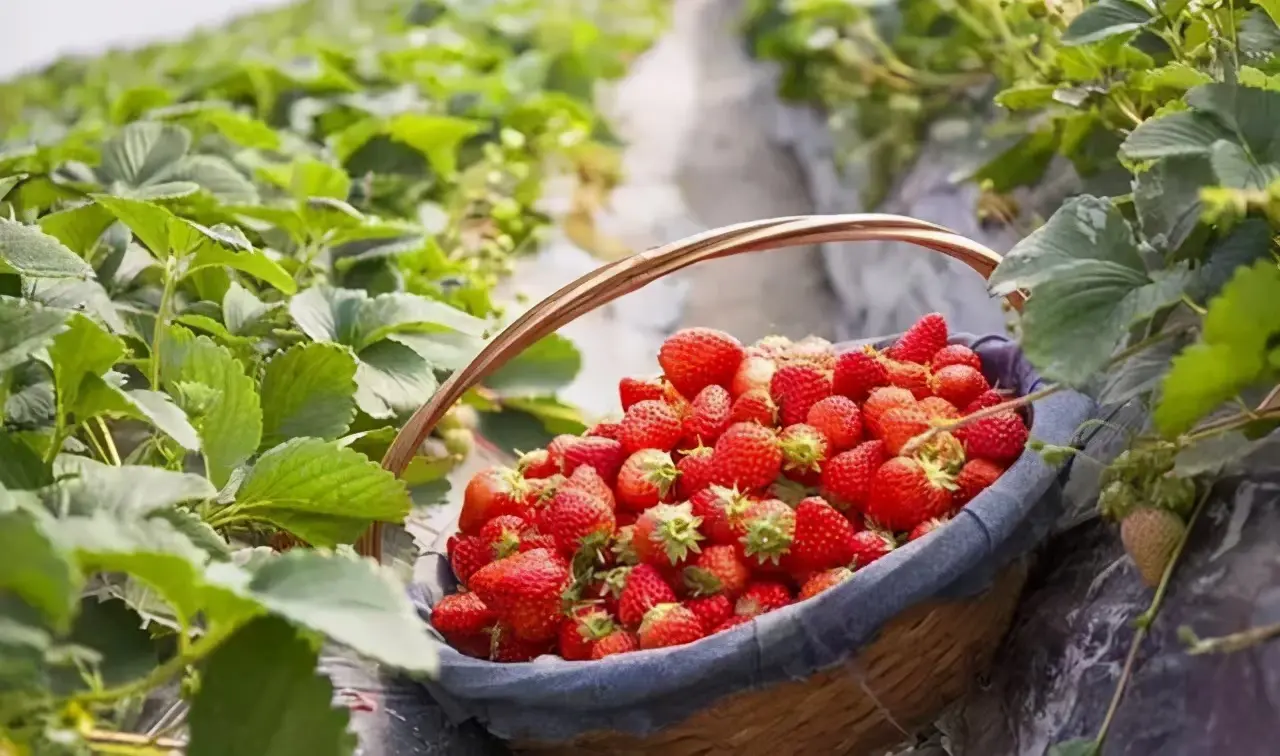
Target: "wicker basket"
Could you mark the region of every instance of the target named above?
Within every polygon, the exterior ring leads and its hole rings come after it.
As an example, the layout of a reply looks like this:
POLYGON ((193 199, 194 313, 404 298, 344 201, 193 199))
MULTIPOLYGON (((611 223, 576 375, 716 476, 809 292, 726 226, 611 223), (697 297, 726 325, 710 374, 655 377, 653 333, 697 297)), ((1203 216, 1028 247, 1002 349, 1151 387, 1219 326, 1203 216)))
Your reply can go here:
MULTIPOLYGON (((877 639, 842 664, 804 680, 731 695, 675 725, 645 738, 612 732, 591 732, 569 743, 516 743, 518 751, 571 754, 740 754, 805 753, 868 754, 902 740, 962 694, 987 665, 1010 621, 1025 578, 1023 565, 1008 566, 987 592, 966 601, 933 601, 903 613, 883 628, 877 639)), ((858 214, 782 218, 746 223, 714 230, 600 267, 540 302, 491 340, 468 366, 456 372, 406 424, 384 457, 383 467, 400 475, 428 433, 463 393, 535 342, 582 315, 652 281, 697 262, 742 253, 836 241, 904 241, 959 259, 986 279, 1001 259, 988 248, 930 223, 894 215, 858 214)), ((361 554, 381 556, 381 526, 375 524, 356 545, 361 554)), ((1017 309, 1023 300, 1015 293, 1008 302, 1017 309)))

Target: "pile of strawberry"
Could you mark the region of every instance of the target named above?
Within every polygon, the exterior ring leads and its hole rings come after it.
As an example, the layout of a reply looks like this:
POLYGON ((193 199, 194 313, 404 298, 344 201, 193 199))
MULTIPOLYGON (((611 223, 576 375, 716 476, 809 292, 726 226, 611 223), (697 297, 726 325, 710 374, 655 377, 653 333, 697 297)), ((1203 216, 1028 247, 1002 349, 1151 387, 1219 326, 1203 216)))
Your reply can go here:
POLYGON ((837 355, 826 340, 769 337, 748 348, 721 331, 693 327, 673 334, 660 348, 661 378, 621 380, 622 420, 598 424, 582 436, 558 436, 545 448, 524 454, 514 468, 490 468, 474 476, 466 490, 458 533, 448 541, 448 557, 463 589, 434 606, 431 622, 461 652, 501 662, 525 661, 550 652, 575 661, 692 642, 833 587, 901 544, 927 535, 998 478, 1022 452, 1028 436, 1024 418, 1015 410, 987 412, 960 426, 953 421, 1008 399, 985 380, 979 355, 963 345, 950 345, 944 318, 931 313, 882 353, 869 347, 837 355))

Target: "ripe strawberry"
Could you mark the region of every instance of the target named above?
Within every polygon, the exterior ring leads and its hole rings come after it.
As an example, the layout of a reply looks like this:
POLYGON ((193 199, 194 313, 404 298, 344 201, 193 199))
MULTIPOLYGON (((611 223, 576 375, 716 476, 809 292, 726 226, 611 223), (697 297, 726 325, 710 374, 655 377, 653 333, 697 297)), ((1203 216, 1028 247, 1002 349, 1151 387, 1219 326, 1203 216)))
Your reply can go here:
POLYGON ((957 406, 965 406, 991 387, 980 371, 968 365, 947 365, 937 370, 930 378, 929 385, 933 393, 957 406))
POLYGON ((702 520, 693 515, 691 505, 687 502, 678 505, 660 504, 645 511, 637 520, 634 531, 632 545, 641 562, 664 568, 681 567, 689 558, 691 553, 698 553, 700 549, 699 542, 705 538, 698 528, 702 520))
POLYGON ((653 400, 661 401, 665 399, 667 390, 661 378, 645 378, 623 377, 619 383, 619 393, 622 410, 627 411, 632 406, 640 401, 653 400))
POLYGON ((803 584, 798 597, 799 602, 806 600, 853 577, 853 572, 845 566, 831 568, 813 575, 803 584))
POLYGON ((621 422, 620 440, 628 455, 647 448, 670 451, 679 443, 684 433, 683 422, 674 409, 665 402, 654 400, 647 400, 636 403, 629 409, 621 422))
POLYGON ((736 399, 749 391, 758 390, 763 390, 767 392, 773 375, 777 368, 775 361, 768 357, 757 354, 747 354, 741 362, 729 385, 729 394, 736 399))
POLYGON ((717 441, 714 452, 713 461, 717 482, 726 486, 736 486, 742 490, 758 489, 769 485, 780 473, 782 462, 782 451, 779 447, 776 435, 772 429, 750 423, 736 423, 728 428, 717 441))
POLYGON ((767 390, 753 389, 740 395, 734 402, 731 408, 731 423, 754 422, 766 427, 772 427, 777 424, 778 416, 778 408, 772 397, 767 390))
POLYGON ((700 445, 686 451, 684 455, 676 465, 679 474, 676 479, 676 490, 678 498, 687 500, 714 483, 714 475, 713 448, 700 445))
POLYGON ((642 449, 629 456, 618 475, 616 493, 620 505, 632 511, 640 512, 663 501, 669 501, 678 476, 678 470, 669 453, 653 449, 642 449))
POLYGON ((958 408, 945 399, 935 396, 924 398, 918 402, 919 409, 924 412, 930 420, 948 421, 960 418, 961 414, 958 408))
POLYGON ((832 381, 829 374, 809 364, 787 364, 778 368, 770 381, 770 394, 779 408, 781 420, 785 426, 803 422, 812 406, 832 394, 832 381))
POLYGON ((731 399, 727 390, 718 385, 710 385, 701 390, 692 401, 689 413, 685 420, 685 438, 694 443, 712 444, 730 424, 731 408, 731 399))
POLYGON ((541 479, 549 478, 559 472, 559 466, 551 457, 548 451, 544 449, 536 449, 536 450, 523 454, 516 463, 516 468, 526 480, 541 479))
POLYGON ((599 660, 614 655, 633 652, 640 649, 639 640, 635 634, 625 630, 618 629, 595 643, 592 648, 591 660, 599 660))
POLYGON ((655 605, 676 602, 676 595, 657 568, 652 565, 642 563, 630 569, 625 578, 625 585, 618 600, 618 617, 627 628, 635 628, 639 626, 646 612, 655 605))
POLYGON ((553 537, 560 553, 570 558, 585 546, 601 548, 616 531, 616 520, 612 509, 597 497, 583 491, 562 488, 555 496, 550 506, 543 511, 539 520, 539 530, 553 537))
POLYGON ((958 344, 952 344, 942 348, 936 353, 930 362, 930 367, 935 372, 948 365, 967 365, 981 371, 983 366, 980 356, 968 346, 958 344))
POLYGON ((706 632, 698 616, 687 608, 676 603, 657 604, 646 613, 640 626, 638 633, 642 650, 675 646, 693 642, 705 636, 706 632))
POLYGON ((929 382, 929 370, 925 365, 909 362, 903 362, 885 359, 884 363, 891 385, 909 390, 916 399, 922 399, 932 394, 929 382))
POLYGON ((800 501, 795 510, 795 524, 794 537, 787 559, 789 569, 797 576, 824 570, 850 563, 856 551, 853 539, 856 529, 840 512, 833 508, 822 497, 810 497, 800 501))
POLYGON ((621 427, 620 423, 611 421, 601 421, 589 429, 585 435, 591 437, 595 437, 611 439, 617 441, 620 437, 621 431, 621 427))
POLYGON ((696 558, 695 566, 686 568, 684 572, 685 582, 694 596, 712 595, 722 593, 730 598, 735 598, 743 592, 750 577, 750 569, 740 556, 740 548, 735 545, 718 545, 709 546, 696 558))
POLYGON ((841 353, 837 358, 833 378, 833 392, 858 402, 864 401, 873 389, 885 386, 889 383, 888 374, 877 353, 870 346, 841 353))
POLYGON ((689 499, 693 514, 703 520, 700 529, 713 544, 738 545, 745 532, 745 515, 756 499, 733 488, 713 485, 697 493, 689 499))
POLYGON ((917 540, 938 529, 948 521, 951 517, 946 516, 940 517, 932 518, 921 523, 911 530, 907 538, 908 542, 917 540))
POLYGON ((530 524, 523 518, 513 515, 502 515, 491 520, 482 527, 479 536, 489 548, 493 559, 502 559, 520 550, 522 534, 530 529, 530 524))
POLYGON ((1159 584, 1170 560, 1187 527, 1177 514, 1167 509, 1148 506, 1138 506, 1122 518, 1120 525, 1120 535, 1126 551, 1133 561, 1144 583, 1151 588, 1159 584))
POLYGON ((880 436, 889 454, 894 455, 900 454, 906 444, 914 438, 930 430, 931 426, 928 416, 918 406, 891 408, 881 418, 879 424, 881 429, 880 436))
POLYGON ((446 541, 446 552, 455 576, 462 585, 467 585, 473 574, 492 560, 492 551, 487 543, 481 537, 455 534, 446 541))
POLYGON ((1020 416, 1012 411, 1003 411, 989 417, 981 418, 957 429, 955 434, 963 444, 966 454, 971 458, 981 458, 1005 465, 1012 464, 1022 453, 1028 439, 1028 431, 1020 416))
POLYGON ((827 438, 818 430, 812 426, 801 423, 789 426, 778 434, 778 443, 783 455, 783 472, 790 479, 807 484, 816 484, 829 452, 829 444, 827 438))
POLYGON ((733 614, 733 605, 723 593, 704 597, 688 599, 682 604, 697 617, 705 632, 709 632, 720 625, 733 614))
POLYGON ((765 499, 753 504, 744 516, 745 534, 741 540, 748 565, 763 565, 769 562, 775 565, 780 564, 782 557, 790 551, 795 536, 796 522, 796 511, 779 499, 765 499))
POLYGON ((718 330, 707 328, 687 328, 676 332, 666 339, 660 348, 658 360, 668 380, 682 394, 687 397, 695 396, 708 385, 729 386, 744 356, 743 345, 731 335, 718 330))
POLYGON ((486 565, 472 576, 470 587, 497 615, 503 623, 508 624, 516 639, 526 641, 549 641, 557 635, 560 619, 561 594, 571 581, 567 563, 556 554, 543 548, 516 554, 486 565))
POLYGON ((843 452, 830 459, 824 468, 821 480, 821 489, 828 502, 861 510, 865 508, 874 474, 887 458, 884 443, 878 440, 865 442, 849 451, 843 452))
POLYGON ((546 447, 551 460, 556 466, 556 471, 563 472, 564 458, 564 451, 567 446, 577 441, 579 437, 569 434, 560 434, 553 438, 551 442, 546 447))
POLYGON ((903 457, 895 457, 882 464, 873 479, 865 511, 866 515, 885 527, 895 531, 908 531, 925 520, 947 514, 952 509, 952 492, 955 487, 954 480, 934 464, 903 457))
POLYGON ((861 442, 863 433, 861 413, 855 401, 843 396, 837 395, 823 399, 811 407, 806 419, 807 424, 819 430, 828 439, 833 453, 852 448, 861 442))
POLYGON ((474 593, 458 593, 445 596, 431 609, 430 624, 451 642, 456 638, 479 635, 496 621, 497 615, 474 593))
POLYGON ((490 661, 505 663, 528 662, 550 652, 550 640, 538 641, 530 641, 520 638, 512 627, 500 625, 492 633, 489 657, 490 661))
POLYGON ((856 551, 852 563, 857 568, 864 567, 886 555, 896 548, 897 544, 892 535, 877 529, 869 529, 858 532, 855 536, 856 551))
POLYGON ((512 514, 528 519, 532 500, 530 488, 520 472, 504 467, 496 466, 478 472, 469 482, 464 492, 463 506, 459 518, 459 530, 465 534, 475 535, 488 520, 501 515, 512 514))
POLYGON ((735 614, 723 622, 713 630, 711 634, 719 633, 750 622, 753 616, 735 614))
POLYGON ((972 414, 981 410, 1001 404, 1008 400, 1008 397, 996 389, 991 389, 984 392, 963 407, 962 411, 964 415, 972 414))
POLYGON ((945 320, 940 313, 931 313, 922 317, 907 330, 892 347, 886 351, 891 359, 927 365, 938 352, 947 346, 948 330, 945 320))
POLYGON ((957 477, 957 487, 953 495, 953 503, 958 506, 963 506, 996 481, 1005 472, 1003 467, 989 460, 977 458, 967 461, 963 466, 957 477))
POLYGON ((765 580, 761 580, 751 583, 735 604, 735 614, 744 617, 754 617, 789 605, 792 601, 792 596, 790 591, 784 583, 765 580))
POLYGON ((550 491, 549 503, 557 492, 561 490, 575 490, 587 493, 600 499, 611 509, 617 508, 614 493, 607 482, 601 477, 594 467, 584 465, 577 468, 570 477, 558 485, 555 489, 550 491))
POLYGON ((576 608, 561 623, 558 643, 560 654, 564 659, 571 661, 585 661, 591 658, 594 645, 615 631, 615 627, 612 617, 602 609, 589 605, 576 608))
POLYGON ((883 387, 872 390, 862 407, 864 427, 873 437, 880 437, 882 432, 880 424, 880 420, 890 409, 907 406, 914 406, 917 401, 910 391, 897 387, 883 387))

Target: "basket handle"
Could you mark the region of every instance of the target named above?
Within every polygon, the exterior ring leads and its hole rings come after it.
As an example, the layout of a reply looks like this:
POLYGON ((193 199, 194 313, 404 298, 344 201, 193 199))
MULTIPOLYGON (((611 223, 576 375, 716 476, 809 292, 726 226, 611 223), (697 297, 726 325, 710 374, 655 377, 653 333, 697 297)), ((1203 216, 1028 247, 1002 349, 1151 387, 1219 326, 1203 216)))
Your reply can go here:
MULTIPOLYGON (((431 430, 461 396, 529 346, 582 315, 670 273, 699 262, 742 253, 831 242, 896 241, 914 244, 962 261, 986 279, 1000 262, 1002 257, 985 246, 932 223, 890 214, 850 214, 788 217, 749 222, 712 230, 604 265, 560 289, 523 314, 492 339, 467 366, 455 372, 411 418, 399 432, 382 460, 382 466, 399 477, 431 430)), ((356 545, 357 552, 378 559, 381 555, 381 523, 374 523, 356 545)), ((1020 309, 1023 297, 1016 293, 1006 297, 1012 307, 1020 309)))

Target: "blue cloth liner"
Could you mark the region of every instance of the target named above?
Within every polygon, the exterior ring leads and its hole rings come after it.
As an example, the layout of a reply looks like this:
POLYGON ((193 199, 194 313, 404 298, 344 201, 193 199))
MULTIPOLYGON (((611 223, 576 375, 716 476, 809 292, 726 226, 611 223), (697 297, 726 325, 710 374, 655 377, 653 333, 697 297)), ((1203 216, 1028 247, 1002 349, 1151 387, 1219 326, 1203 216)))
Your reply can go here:
MULTIPOLYGON (((439 677, 422 683, 454 721, 474 719, 502 738, 560 742, 590 731, 611 730, 642 736, 677 722, 730 694, 805 677, 839 664, 871 640, 885 623, 912 606, 931 599, 971 596, 986 588, 1000 569, 1046 536, 1060 507, 1060 475, 1035 453, 1025 452, 1003 476, 930 537, 907 544, 857 572, 852 579, 811 599, 762 616, 746 624, 686 646, 620 655, 595 662, 569 662, 550 655, 528 663, 498 664, 467 657, 449 648, 442 649, 439 677)), ((990 383, 1026 395, 1046 385, 1013 342, 1005 337, 956 334, 951 342, 968 344, 980 354, 990 383)), ((1078 428, 1095 410, 1091 399, 1065 390, 1032 404, 1032 437, 1051 444, 1070 445, 1078 428)), ((410 595, 425 618, 432 604, 457 585, 443 553, 443 538, 434 558, 434 579, 411 586, 410 595)))

